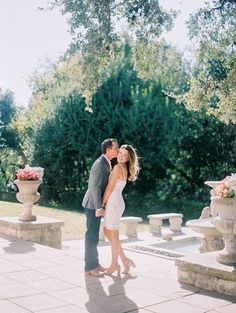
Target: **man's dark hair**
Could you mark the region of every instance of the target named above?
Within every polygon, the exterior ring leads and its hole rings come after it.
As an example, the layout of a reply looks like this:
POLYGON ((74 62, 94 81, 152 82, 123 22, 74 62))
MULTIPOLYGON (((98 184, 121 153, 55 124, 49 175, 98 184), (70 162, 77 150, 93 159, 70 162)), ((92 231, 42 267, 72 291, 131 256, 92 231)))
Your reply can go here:
POLYGON ((111 149, 112 149, 112 145, 114 141, 115 142, 117 143, 117 140, 112 138, 108 138, 110 139, 106 139, 102 142, 101 146, 102 154, 105 154, 108 148, 111 149))

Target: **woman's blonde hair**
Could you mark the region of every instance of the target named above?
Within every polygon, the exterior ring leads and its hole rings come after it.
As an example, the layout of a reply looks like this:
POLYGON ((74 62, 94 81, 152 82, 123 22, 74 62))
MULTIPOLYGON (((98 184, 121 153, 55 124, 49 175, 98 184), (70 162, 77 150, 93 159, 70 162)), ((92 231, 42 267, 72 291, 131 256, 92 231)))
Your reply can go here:
POLYGON ((129 181, 134 181, 136 180, 140 169, 139 164, 137 153, 135 149, 130 145, 125 144, 120 147, 121 150, 123 148, 127 150, 129 155, 129 161, 127 162, 128 178, 129 181))

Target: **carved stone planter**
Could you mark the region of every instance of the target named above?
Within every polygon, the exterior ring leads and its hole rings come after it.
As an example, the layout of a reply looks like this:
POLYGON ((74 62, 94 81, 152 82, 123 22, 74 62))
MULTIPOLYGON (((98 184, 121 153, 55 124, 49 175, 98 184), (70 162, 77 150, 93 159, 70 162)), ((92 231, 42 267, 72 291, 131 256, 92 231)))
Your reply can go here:
POLYGON ((34 202, 35 203, 39 200, 40 196, 38 192, 38 188, 42 182, 41 180, 23 181, 25 180, 14 180, 15 183, 18 187, 19 191, 16 195, 17 200, 23 204, 23 211, 19 218, 20 221, 34 221, 37 219, 35 215, 32 215, 32 210, 34 202))
POLYGON ((214 200, 217 215, 213 221, 218 231, 222 232, 225 245, 224 249, 220 251, 217 257, 217 261, 223 264, 230 265, 236 264, 236 198, 229 198, 223 199, 215 195, 214 200))

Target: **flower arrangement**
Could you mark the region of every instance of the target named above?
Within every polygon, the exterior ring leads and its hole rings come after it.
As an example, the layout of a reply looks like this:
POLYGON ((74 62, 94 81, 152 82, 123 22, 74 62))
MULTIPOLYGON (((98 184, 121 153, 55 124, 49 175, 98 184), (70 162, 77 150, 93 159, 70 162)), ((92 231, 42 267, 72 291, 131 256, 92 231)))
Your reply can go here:
POLYGON ((42 180, 44 171, 44 169, 40 167, 31 167, 27 165, 26 165, 24 169, 18 169, 16 172, 16 177, 18 180, 29 181, 42 180))
POLYGON ((236 196, 236 192, 234 186, 236 186, 236 174, 231 174, 231 176, 227 176, 221 181, 220 181, 215 190, 216 195, 222 198, 232 198, 236 196))

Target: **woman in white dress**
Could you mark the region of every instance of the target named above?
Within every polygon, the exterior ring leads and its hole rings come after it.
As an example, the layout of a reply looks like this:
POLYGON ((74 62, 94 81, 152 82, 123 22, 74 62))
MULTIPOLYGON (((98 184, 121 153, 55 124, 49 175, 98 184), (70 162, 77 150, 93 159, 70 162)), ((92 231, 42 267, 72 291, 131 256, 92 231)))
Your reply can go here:
POLYGON ((118 259, 119 255, 124 267, 123 273, 128 273, 131 266, 135 267, 134 263, 131 259, 127 258, 120 243, 119 237, 120 219, 125 209, 125 205, 124 200, 122 194, 123 188, 125 187, 127 180, 132 181, 136 181, 139 170, 138 158, 135 150, 132 146, 128 145, 122 145, 118 154, 117 159, 118 164, 114 166, 110 176, 109 181, 104 193, 103 200, 103 205, 105 206, 104 225, 104 233, 106 237, 107 237, 111 244, 111 248, 112 258, 110 266, 106 270, 105 274, 111 275, 114 272, 120 273, 120 266, 118 263, 118 259))

